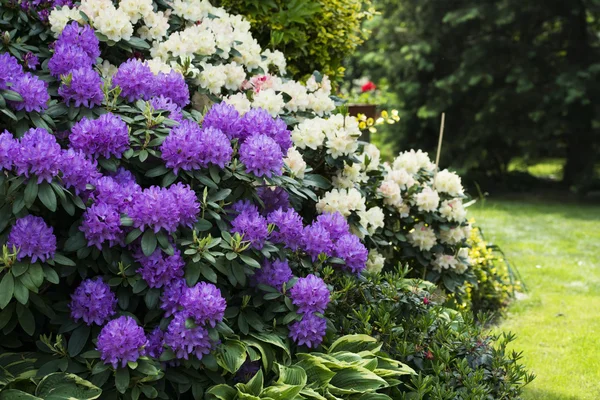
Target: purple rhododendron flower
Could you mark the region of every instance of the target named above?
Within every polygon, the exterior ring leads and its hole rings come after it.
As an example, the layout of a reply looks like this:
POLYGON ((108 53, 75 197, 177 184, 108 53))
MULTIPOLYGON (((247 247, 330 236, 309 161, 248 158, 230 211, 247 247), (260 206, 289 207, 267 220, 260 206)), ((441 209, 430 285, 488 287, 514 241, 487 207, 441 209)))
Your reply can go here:
POLYGON ((132 317, 126 316, 122 316, 107 323, 102 329, 98 336, 97 345, 97 349, 100 353, 101 360, 106 364, 111 364, 114 368, 125 367, 129 361, 134 362, 145 354, 144 347, 148 342, 143 330, 132 317))
POLYGON ((103 242, 109 242, 110 247, 116 244, 122 244, 124 237, 124 233, 120 226, 120 216, 117 207, 100 202, 93 205, 86 210, 83 216, 83 222, 80 228, 88 242, 88 245, 97 247, 101 251, 103 242))
POLYGON ((183 277, 184 273, 183 269, 185 265, 184 261, 179 250, 175 249, 171 257, 158 248, 149 256, 145 256, 141 251, 136 255, 136 261, 140 263, 142 267, 136 270, 148 284, 149 287, 158 288, 168 284, 173 280, 183 277))
POLYGON ((177 203, 177 213, 174 215, 179 225, 191 228, 196 223, 198 214, 200 210, 200 208, 196 194, 189 186, 182 183, 177 183, 172 185, 168 188, 168 192, 173 202, 177 203))
POLYGON ((96 324, 97 325, 102 325, 112 317, 116 312, 115 310, 117 302, 116 296, 111 290, 109 285, 104 282, 100 276, 93 279, 87 279, 82 282, 71 296, 71 301, 70 305, 71 313, 71 317, 76 321, 82 319, 88 325, 96 324))
POLYGON ((33 53, 31 52, 27 52, 23 57, 23 61, 28 69, 33 70, 37 69, 36 68, 39 64, 39 60, 37 56, 33 53))
POLYGON ((50 99, 47 89, 49 85, 36 76, 27 73, 18 77, 14 80, 10 89, 18 93, 22 97, 23 101, 10 101, 11 106, 16 110, 21 110, 25 109, 28 112, 36 111, 39 112, 47 108, 47 104, 50 99))
POLYGON ((95 187, 92 197, 96 202, 100 202, 113 206, 120 211, 126 213, 136 197, 142 190, 140 186, 132 179, 126 178, 131 173, 121 168, 114 177, 106 176, 100 178, 94 183, 95 187))
POLYGON ((148 342, 145 349, 147 355, 153 358, 159 358, 164 350, 164 332, 159 328, 161 327, 156 327, 148 336, 148 342))
POLYGON ((335 245, 335 255, 344 260, 348 269, 357 274, 366 268, 366 264, 368 257, 368 251, 357 236, 348 233, 340 238, 335 245))
POLYGON ((186 317, 179 312, 170 323, 165 334, 164 339, 165 344, 171 348, 178 359, 188 359, 190 354, 195 355, 198 359, 202 359, 203 355, 209 354, 213 347, 207 330, 201 326, 197 326, 191 329, 185 327, 186 317))
POLYGON ((163 116, 180 123, 183 122, 183 118, 181 108, 170 99, 163 96, 159 96, 157 97, 153 97, 150 101, 151 106, 156 110, 163 110, 169 112, 165 115, 163 112, 163 116))
POLYGON ((56 142, 56 138, 45 130, 40 128, 30 128, 20 140, 17 145, 13 162, 18 174, 23 175, 29 178, 32 175, 36 175, 38 184, 44 181, 50 183, 54 177, 58 175, 62 156, 62 151, 59 144, 56 142))
POLYGON ((331 240, 335 241, 345 235, 349 233, 349 226, 346 220, 342 214, 338 212, 333 213, 328 213, 317 216, 317 223, 325 228, 329 233, 331 240))
POLYGON ((253 281, 257 284, 263 284, 281 289, 283 284, 289 281, 292 277, 292 272, 287 260, 276 260, 272 261, 265 259, 262 264, 260 269, 255 272, 253 281))
POLYGON ((302 235, 302 246, 305 252, 310 255, 313 261, 316 261, 321 253, 323 253, 328 256, 332 256, 333 244, 329 232, 324 226, 316 222, 304 228, 302 235))
POLYGON ((203 128, 216 128, 226 134, 229 139, 241 138, 242 130, 242 124, 238 112, 235 107, 224 102, 213 105, 211 109, 206 114, 202 122, 203 128))
POLYGON ((179 169, 188 170, 200 169, 202 167, 207 167, 211 164, 220 166, 222 168, 230 162, 233 152, 229 139, 220 131, 213 128, 209 128, 202 130, 194 121, 184 120, 180 125, 173 128, 161 146, 162 158, 165 162, 166 167, 173 168, 175 174, 179 169))
POLYGON ((43 218, 31 215, 17 219, 10 232, 7 242, 8 248, 12 250, 13 246, 18 249, 17 260, 21 260, 27 257, 31 257, 31 263, 35 263, 38 259, 43 262, 54 257, 57 247, 57 243, 56 238, 53 232, 53 228, 47 225, 43 218))
POLYGON ((298 307, 298 313, 312 313, 316 312, 323 313, 327 307, 330 299, 330 293, 324 281, 320 278, 312 274, 310 274, 304 278, 299 278, 295 285, 290 289, 289 293, 293 303, 298 307))
POLYGON ((192 287, 184 289, 180 300, 180 304, 183 308, 182 313, 187 317, 191 317, 199 325, 209 324, 214 328, 218 322, 222 321, 227 304, 220 291, 216 286, 210 283, 201 282, 192 287))
POLYGON ((326 333, 327 324, 325 319, 313 314, 305 314, 301 320, 294 323, 289 326, 290 331, 289 336, 299 345, 305 345, 310 348, 315 348, 320 345, 326 333))
POLYGON ((8 170, 12 169, 13 164, 13 160, 16 156, 16 152, 18 151, 18 141, 14 139, 12 134, 5 130, 0 136, 0 170, 3 169, 8 170))
POLYGON ((249 200, 245 199, 244 200, 240 200, 234 203, 231 208, 235 213, 240 214, 246 212, 254 212, 258 213, 258 207, 249 200))
POLYGON ((269 224, 275 224, 275 229, 271 232, 270 239, 272 242, 282 244, 294 251, 298 248, 302 241, 304 227, 301 216, 293 209, 289 209, 286 211, 279 209, 268 215, 267 219, 269 224))
POLYGON ((137 59, 130 59, 120 65, 112 80, 113 86, 119 86, 122 90, 121 95, 131 102, 140 99, 148 99, 152 97, 154 86, 154 75, 149 67, 141 61, 137 59))
POLYGON ((8 53, 2 53, 0 56, 0 89, 6 89, 9 83, 13 82, 17 78, 24 74, 23 69, 19 62, 16 58, 12 56, 8 53))
POLYGON ((189 90, 184 78, 181 74, 172 70, 168 73, 160 72, 154 79, 154 87, 153 94, 156 96, 163 96, 169 99, 179 106, 184 107, 190 103, 190 99, 189 90))
POLYGON ((165 316, 168 317, 177 313, 181 306, 180 301, 184 291, 188 288, 187 284, 185 279, 176 279, 171 282, 165 286, 163 293, 161 297, 161 303, 160 308, 165 310, 165 316))
POLYGON ((71 79, 68 85, 64 83, 59 87, 58 94, 63 97, 65 104, 69 105, 72 100, 75 107, 79 107, 83 106, 87 108, 92 108, 101 104, 104 97, 102 90, 102 80, 99 74, 90 67, 81 67, 71 71, 71 79))
POLYGON ((232 225, 232 233, 238 233, 243 236, 243 241, 247 241, 251 242, 252 246, 257 249, 261 249, 268 235, 268 227, 266 219, 257 212, 251 211, 241 212, 231 223, 232 225))
POLYGON ((100 56, 99 40, 96 36, 93 28, 88 25, 81 26, 76 22, 74 21, 67 24, 59 36, 57 40, 58 43, 74 46, 78 46, 93 62, 100 56))
POLYGON ((281 187, 263 187, 265 186, 257 188, 257 193, 259 197, 264 203, 263 215, 266 215, 276 210, 281 209, 285 212, 289 207, 289 196, 285 189, 281 187))
POLYGON ((50 59, 48 63, 48 68, 53 76, 57 78, 70 72, 75 69, 83 67, 87 67, 91 68, 93 65, 95 60, 90 57, 81 47, 65 43, 57 42, 55 47, 53 56, 50 59))
POLYGON ((97 169, 97 162, 94 160, 89 160, 83 152, 70 149, 63 151, 60 164, 60 168, 62 172, 62 181, 65 188, 74 188, 76 194, 86 191, 86 184, 95 184, 101 176, 100 172, 97 169))
POLYGON ((94 120, 91 120, 85 117, 73 126, 69 139, 72 148, 83 151, 87 155, 97 158, 101 156, 109 158, 113 155, 119 159, 129 147, 129 134, 127 124, 118 116, 111 113, 107 113, 94 120))
POLYGON ((285 122, 279 118, 274 119, 266 110, 259 108, 249 110, 241 119, 242 131, 241 136, 243 140, 255 135, 266 135, 275 141, 279 146, 283 155, 285 156, 292 145, 291 132, 289 131, 285 122))
POLYGON ((271 138, 265 135, 259 134, 250 137, 244 141, 239 150, 240 160, 245 166, 247 171, 252 173, 258 177, 266 176, 270 178, 274 175, 278 176, 282 174, 283 160, 283 154, 278 144, 271 138))

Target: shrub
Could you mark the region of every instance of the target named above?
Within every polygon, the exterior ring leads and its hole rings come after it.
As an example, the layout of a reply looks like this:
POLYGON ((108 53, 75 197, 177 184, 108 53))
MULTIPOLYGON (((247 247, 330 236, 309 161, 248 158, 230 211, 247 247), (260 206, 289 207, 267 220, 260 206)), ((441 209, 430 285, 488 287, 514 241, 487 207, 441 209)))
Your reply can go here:
POLYGON ((219 3, 230 12, 246 16, 252 25, 252 30, 262 46, 283 51, 286 57, 289 73, 295 78, 304 78, 311 75, 316 70, 321 71, 336 79, 342 77, 344 72, 342 61, 366 39, 367 33, 362 27, 362 22, 373 13, 370 0, 328 0, 294 1, 277 0, 268 2, 221 0, 219 3))
POLYGON ((480 324, 476 324, 470 313, 463 313, 440 306, 442 299, 436 291, 435 286, 427 282, 405 278, 406 269, 378 275, 367 275, 358 284, 349 282, 346 278, 335 279, 335 289, 328 317, 334 321, 339 333, 346 334, 350 333, 371 335, 383 344, 383 350, 395 359, 405 362, 417 372, 417 376, 405 376, 397 390, 403 393, 394 398, 410 399, 501 398, 514 399, 519 398, 522 388, 534 378, 519 362, 521 354, 507 351, 507 345, 515 339, 514 335, 504 333, 496 335, 485 332, 480 324))
MULTIPOLYGON (((1 44, 0 121, 5 130, 0 136, 0 243, 0 328, 3 334, 2 347, 27 360, 25 379, 7 380, 0 396, 37 396, 53 383, 63 395, 78 398, 202 398, 206 395, 248 397, 249 392, 279 400, 293 396, 320 398, 335 394, 343 398, 367 396, 385 399, 397 392, 398 379, 412 369, 386 356, 371 338, 340 338, 331 319, 326 317, 333 284, 343 276, 355 283, 362 272, 380 261, 369 259, 369 248, 386 245, 394 255, 397 245, 378 239, 384 230, 379 222, 368 238, 355 217, 321 207, 331 185, 328 179, 341 162, 363 159, 365 166, 376 165, 363 156, 353 127, 358 121, 331 113, 335 107, 328 78, 316 73, 304 85, 266 72, 284 69, 285 63, 277 53, 261 51, 245 20, 201 1, 175 2, 122 1, 118 9, 105 0, 87 0, 73 8, 52 3, 7 4, 2 10, 2 21, 14 28, 1 44), (292 146, 306 140, 294 129, 302 121, 329 125, 321 160, 292 146), (366 350, 357 358, 345 353, 347 340, 366 350), (365 385, 350 389, 356 380, 365 385), (30 26, 41 31, 32 36, 30 26)), ((415 193, 432 190, 427 182, 429 171, 415 171, 415 193)), ((380 166, 372 179, 376 188, 387 170, 380 166)), ((366 201, 378 204, 385 200, 375 190, 366 201)), ((436 211, 419 219, 433 225, 436 211)), ((399 218, 391 208, 389 218, 399 218)))

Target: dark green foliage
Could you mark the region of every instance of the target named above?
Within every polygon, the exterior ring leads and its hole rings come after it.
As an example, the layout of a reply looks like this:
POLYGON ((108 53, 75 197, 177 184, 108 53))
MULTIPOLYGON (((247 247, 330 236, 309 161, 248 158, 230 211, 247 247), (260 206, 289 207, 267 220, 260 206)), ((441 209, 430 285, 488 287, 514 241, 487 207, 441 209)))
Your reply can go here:
POLYGON ((567 157, 564 180, 568 184, 588 185, 598 153, 600 115, 596 99, 600 98, 600 2, 596 0, 553 1, 517 0, 486 1, 380 0, 375 3, 382 14, 372 23, 373 35, 350 65, 352 69, 349 79, 368 74, 374 81, 386 77, 400 100, 402 136, 389 137, 397 148, 413 147, 431 151, 436 149, 441 112, 446 112, 446 132, 441 164, 496 174, 505 173, 512 157, 531 159, 548 156, 567 157))
POLYGON ((511 334, 492 335, 485 331, 480 324, 476 323, 471 315, 439 306, 443 300, 433 284, 421 281, 405 279, 406 270, 399 270, 394 272, 376 276, 368 276, 357 285, 353 285, 345 278, 336 283, 338 289, 334 307, 329 315, 342 334, 357 333, 371 335, 384 344, 382 350, 390 354, 392 358, 405 362, 417 372, 417 376, 405 377, 399 389, 404 392, 393 398, 402 399, 519 399, 523 387, 534 378, 519 362, 521 354, 507 351, 507 345, 516 338, 511 334))

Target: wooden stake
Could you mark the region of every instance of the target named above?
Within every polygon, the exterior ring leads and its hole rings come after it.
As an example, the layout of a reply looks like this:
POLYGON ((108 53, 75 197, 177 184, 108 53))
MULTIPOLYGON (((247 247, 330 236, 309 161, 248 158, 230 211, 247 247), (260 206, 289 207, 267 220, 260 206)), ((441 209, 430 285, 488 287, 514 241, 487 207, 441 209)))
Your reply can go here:
POLYGON ((442 113, 441 120, 440 131, 438 145, 436 159, 436 166, 439 170, 439 163, 441 151, 445 122, 445 113, 442 113))

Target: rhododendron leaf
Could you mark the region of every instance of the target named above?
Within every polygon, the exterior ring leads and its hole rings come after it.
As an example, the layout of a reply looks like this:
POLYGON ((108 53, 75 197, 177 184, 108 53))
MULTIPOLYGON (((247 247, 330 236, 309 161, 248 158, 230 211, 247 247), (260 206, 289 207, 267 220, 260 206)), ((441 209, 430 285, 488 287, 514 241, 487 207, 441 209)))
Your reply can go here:
POLYGON ((38 185, 35 179, 30 179, 25 189, 24 194, 24 198, 26 206, 29 208, 33 205, 34 202, 37 197, 38 189, 38 185))
POLYGON ((253 268, 257 268, 257 269, 261 268, 260 264, 254 259, 248 256, 241 254, 239 256, 243 262, 253 268))
POLYGON ((12 90, 6 89, 1 91, 0 92, 0 93, 4 99, 11 101, 20 102, 24 101, 20 94, 12 90))
POLYGON ((35 322, 34 317, 31 311, 26 307, 20 304, 17 304, 16 310, 19 323, 23 329, 27 334, 31 336, 35 331, 35 322))
POLYGON ((5 273, 0 283, 0 309, 4 309, 8 304, 13 297, 14 289, 14 279, 13 275, 9 273, 5 273))
POLYGON ((68 344, 68 351, 70 356, 74 357, 79 354, 86 344, 90 334, 91 330, 88 325, 82 325, 73 331, 69 339, 68 344))
POLYGON ((24 305, 26 305, 29 299, 29 290, 19 281, 21 280, 17 280, 15 283, 14 292, 14 296, 16 300, 20 303, 24 305))
POLYGON ((51 211, 56 211, 57 203, 56 195, 49 184, 44 181, 39 187, 38 192, 38 196, 42 203, 51 211))
POLYGON ((147 229, 144 233, 142 237, 141 245, 143 253, 146 256, 151 256, 154 251, 156 250, 157 244, 157 240, 156 236, 153 231, 147 229))

